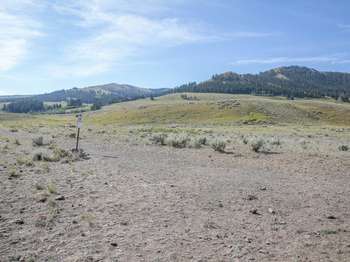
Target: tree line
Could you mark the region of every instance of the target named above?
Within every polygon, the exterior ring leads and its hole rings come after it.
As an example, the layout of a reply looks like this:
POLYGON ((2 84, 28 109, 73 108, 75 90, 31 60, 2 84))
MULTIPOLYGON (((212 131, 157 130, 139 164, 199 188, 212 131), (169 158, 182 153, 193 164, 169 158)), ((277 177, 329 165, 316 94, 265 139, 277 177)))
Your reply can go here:
POLYGON ((250 74, 238 74, 231 72, 213 76, 210 80, 199 83, 193 82, 175 88, 173 92, 195 92, 218 93, 243 94, 248 94, 270 96, 285 96, 291 99, 295 97, 303 98, 307 97, 312 98, 332 97, 345 102, 349 101, 350 93, 350 74, 346 73, 324 72, 320 72, 309 68, 294 66, 270 70, 256 75, 250 74))

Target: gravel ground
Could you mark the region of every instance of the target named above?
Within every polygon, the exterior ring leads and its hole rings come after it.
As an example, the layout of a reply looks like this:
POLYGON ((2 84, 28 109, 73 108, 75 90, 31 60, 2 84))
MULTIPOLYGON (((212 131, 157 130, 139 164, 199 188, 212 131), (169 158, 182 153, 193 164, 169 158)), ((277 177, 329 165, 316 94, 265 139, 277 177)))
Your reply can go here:
MULTIPOLYGON (((50 146, 33 147, 31 138, 41 133, 14 132, 0 129, 1 138, 7 137, 11 141, 0 141, 0 261, 328 261, 350 261, 350 153, 326 149, 311 153, 306 150, 298 153, 283 150, 274 154, 259 154, 243 149, 244 145, 231 147, 232 153, 221 154, 209 148, 195 149, 177 149, 165 146, 146 145, 91 132, 82 142, 82 147, 90 156, 89 160, 49 162, 40 161, 31 163, 32 155, 39 151, 50 152, 50 146), (21 157, 29 161, 22 164, 21 157), (20 145, 13 143, 17 137, 20 145)), ((74 139, 68 138, 63 134, 51 139, 62 148, 68 150, 74 143, 74 139)), ((335 137, 327 137, 327 147, 333 140, 335 149, 339 144, 335 137)), ((43 132, 46 139, 51 134, 43 132)))

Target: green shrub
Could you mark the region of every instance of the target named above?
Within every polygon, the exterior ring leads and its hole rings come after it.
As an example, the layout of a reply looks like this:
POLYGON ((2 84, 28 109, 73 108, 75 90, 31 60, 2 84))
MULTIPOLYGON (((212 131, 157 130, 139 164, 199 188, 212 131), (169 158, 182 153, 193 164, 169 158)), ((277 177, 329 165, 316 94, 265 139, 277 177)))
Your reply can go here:
POLYGON ((53 146, 53 151, 51 154, 40 152, 35 153, 33 157, 33 161, 39 161, 54 162, 58 162, 62 159, 64 158, 73 159, 73 155, 69 152, 63 149, 53 146))
POLYGON ((51 182, 52 183, 50 183, 47 185, 47 189, 48 193, 53 194, 57 194, 57 189, 55 185, 51 182))
POLYGON ((248 144, 249 141, 248 140, 246 137, 243 137, 243 142, 244 144, 248 144))
POLYGON ((188 136, 184 134, 181 134, 177 135, 173 135, 169 136, 166 142, 167 142, 167 144, 173 147, 178 148, 185 148, 190 140, 188 136))
POLYGON ((349 151, 349 146, 345 145, 341 145, 341 147, 340 145, 338 149, 341 151, 349 151))
POLYGON ((30 167, 34 166, 34 164, 32 160, 24 158, 17 158, 17 160, 16 160, 18 165, 22 166, 24 165, 28 167, 30 167))
POLYGON ((16 170, 15 168, 11 168, 9 171, 9 178, 13 179, 11 178, 17 178, 21 176, 16 170))
POLYGON ((190 140, 189 145, 190 148, 194 148, 198 149, 201 148, 202 145, 198 139, 193 139, 195 140, 190 140))
POLYGON ((259 151, 260 153, 265 143, 265 141, 261 139, 260 139, 256 141, 251 144, 251 148, 254 152, 258 153, 259 151))
POLYGON ((215 151, 223 153, 224 151, 225 153, 226 143, 225 141, 216 139, 216 140, 211 143, 211 146, 215 151))
POLYGON ((42 136, 35 138, 33 138, 32 142, 33 140, 33 145, 36 146, 42 146, 44 145, 44 141, 42 136))
POLYGON ((281 144, 281 142, 279 138, 275 138, 271 141, 271 145, 275 145, 280 146, 281 144))
POLYGON ((155 134, 151 139, 153 143, 162 145, 166 145, 166 141, 167 135, 165 134, 155 134))
POLYGON ((42 161, 43 159, 43 153, 42 152, 38 152, 34 154, 33 157, 33 161, 42 161))
POLYGON ((199 137, 197 140, 197 142, 201 145, 206 145, 208 141, 206 137, 199 137))

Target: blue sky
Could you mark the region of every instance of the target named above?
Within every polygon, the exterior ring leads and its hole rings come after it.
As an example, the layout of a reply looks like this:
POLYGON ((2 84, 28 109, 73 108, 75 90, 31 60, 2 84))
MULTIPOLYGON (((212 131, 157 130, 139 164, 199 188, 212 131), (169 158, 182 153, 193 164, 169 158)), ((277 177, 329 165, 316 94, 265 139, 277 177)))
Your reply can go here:
POLYGON ((17 94, 33 94, 62 89, 114 82, 152 88, 172 87, 191 81, 201 81, 210 78, 212 74, 230 71, 241 73, 255 73, 278 66, 289 65, 304 65, 321 70, 350 72, 350 1, 344 0, 298 0, 290 1, 268 0, 98 0, 0 0, 0 95, 17 94))

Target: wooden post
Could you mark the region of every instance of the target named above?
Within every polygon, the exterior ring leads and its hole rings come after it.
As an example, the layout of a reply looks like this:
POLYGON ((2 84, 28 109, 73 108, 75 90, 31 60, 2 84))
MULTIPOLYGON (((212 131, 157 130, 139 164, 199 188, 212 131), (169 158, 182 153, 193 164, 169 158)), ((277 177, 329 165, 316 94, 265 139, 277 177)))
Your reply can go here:
POLYGON ((82 115, 81 113, 76 115, 77 119, 77 128, 76 143, 76 151, 80 150, 79 149, 79 144, 80 130, 82 126, 82 115))
POLYGON ((80 132, 80 128, 77 129, 76 144, 76 151, 78 151, 79 147, 79 140, 80 132))

